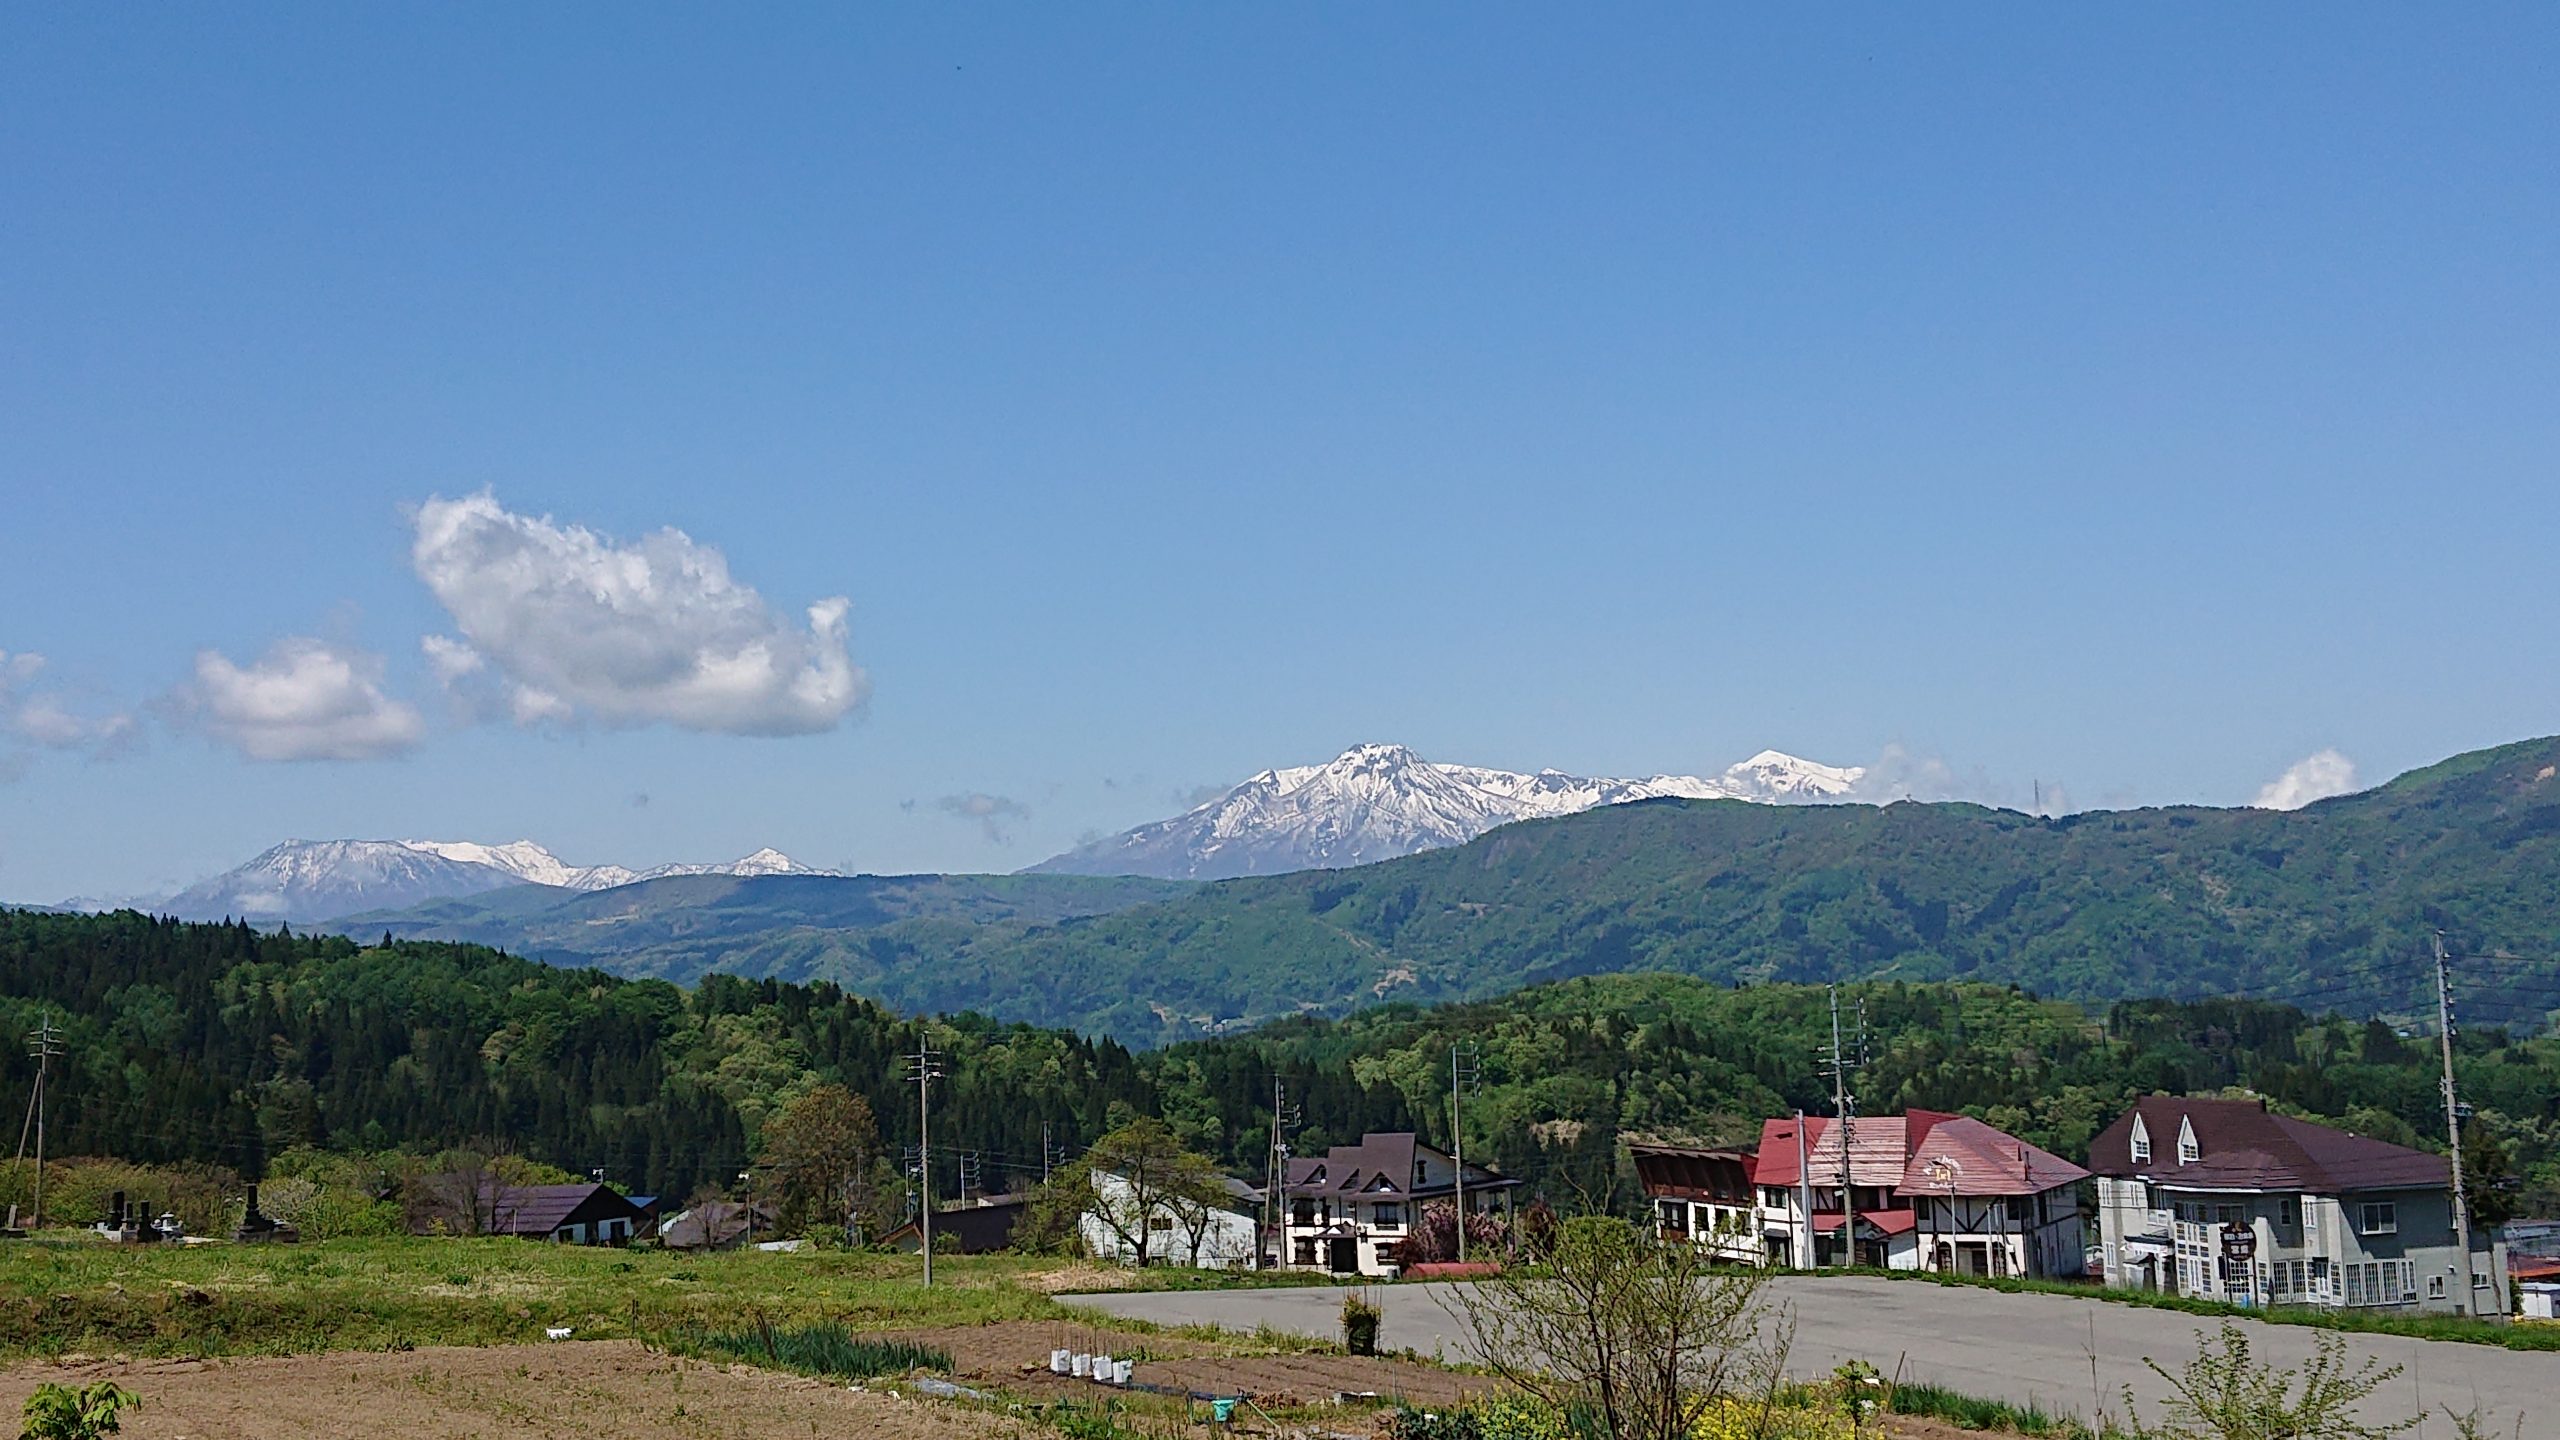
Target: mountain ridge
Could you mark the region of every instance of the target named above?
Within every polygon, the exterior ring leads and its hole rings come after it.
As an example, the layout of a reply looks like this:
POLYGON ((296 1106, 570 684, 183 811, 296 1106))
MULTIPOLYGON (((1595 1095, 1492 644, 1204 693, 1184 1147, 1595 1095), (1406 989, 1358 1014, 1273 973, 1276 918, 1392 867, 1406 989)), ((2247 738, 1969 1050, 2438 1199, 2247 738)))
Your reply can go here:
POLYGON ((1729 984, 1869 978, 1974 979, 2086 1002, 2137 996, 2262 995, 2405 1019, 2433 1016, 2427 937, 2440 927, 2461 953, 2542 955, 2545 961, 2480 966, 2502 983, 2463 998, 2473 1020, 2539 1027, 2560 1004, 2560 737, 2457 756, 2370 790, 2290 811, 2192 806, 2047 818, 1959 803, 1787 806, 1665 797, 1501 826, 1468 843, 1355 868, 1219 880, 1041 919, 1025 907, 990 921, 969 905, 927 907, 848 930, 815 917, 759 927, 743 913, 693 930, 678 906, 661 937, 627 948, 614 924, 419 932, 479 939, 554 961, 691 981, 709 973, 833 982, 913 1014, 974 1009, 1008 1021, 1070 1026, 1142 1046, 1231 1031, 1301 1014, 1335 1015, 1382 1001, 1472 1000, 1579 975, 1655 969, 1729 984))
POLYGON ((133 907, 195 920, 241 918, 264 922, 329 922, 362 911, 391 909, 476 895, 525 884, 571 892, 595 891, 674 876, 704 874, 756 875, 821 874, 768 847, 731 862, 662 865, 639 871, 619 865, 570 866, 530 839, 492 845, 465 841, 288 839, 238 866, 165 897, 133 902, 133 907))
POLYGON ((1267 769, 1183 813, 1090 842, 1027 868, 1024 873, 1140 875, 1171 879, 1215 880, 1304 870, 1348 868, 1469 841, 1501 825, 1661 797, 1737 799, 1768 803, 1828 803, 1849 800, 1866 773, 1862 767, 1830 767, 1767 749, 1712 778, 1661 774, 1640 778, 1586 777, 1552 769, 1526 773, 1427 760, 1403 745, 1368 743, 1353 746, 1324 764, 1267 769))

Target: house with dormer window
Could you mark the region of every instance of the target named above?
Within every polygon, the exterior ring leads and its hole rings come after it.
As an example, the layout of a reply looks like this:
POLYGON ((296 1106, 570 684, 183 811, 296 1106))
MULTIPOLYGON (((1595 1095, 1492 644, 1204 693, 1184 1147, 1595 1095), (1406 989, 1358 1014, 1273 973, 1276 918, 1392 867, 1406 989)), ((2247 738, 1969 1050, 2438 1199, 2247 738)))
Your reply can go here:
POLYGON ((2445 1158, 2269 1111, 2263 1099, 2144 1098, 2094 1141, 2089 1168, 2097 1177, 2101 1248, 2106 1283, 2229 1302, 2496 1314, 2507 1310, 2502 1258, 2484 1230, 2476 1231, 2468 1266, 2453 1228, 2450 1165, 2445 1158))
MULTIPOLYGON (((1291 1157, 1286 1164, 1280 1193, 1276 1259, 1279 1267, 1388 1278, 1398 1273, 1394 1251, 1411 1232, 1425 1204, 1453 1200, 1459 1189, 1458 1163, 1447 1153, 1420 1142, 1412 1132, 1369 1133, 1356 1145, 1332 1147, 1321 1156, 1291 1157)), ((1464 1169, 1465 1205, 1472 1214, 1501 1210, 1518 1181, 1471 1161, 1464 1169)))

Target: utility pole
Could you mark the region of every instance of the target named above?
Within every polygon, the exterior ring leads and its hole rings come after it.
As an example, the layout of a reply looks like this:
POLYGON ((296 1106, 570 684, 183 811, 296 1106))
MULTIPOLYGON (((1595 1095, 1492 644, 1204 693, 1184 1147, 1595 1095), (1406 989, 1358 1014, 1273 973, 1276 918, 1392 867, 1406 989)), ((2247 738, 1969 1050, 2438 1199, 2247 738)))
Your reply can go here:
POLYGON ((47 1085, 50 1061, 63 1055, 58 1027, 52 1021, 49 1007, 42 1012, 39 1026, 30 1038, 28 1054, 39 1063, 30 1102, 27 1123, 23 1125, 18 1160, 22 1165, 26 1157, 28 1129, 33 1130, 36 1164, 33 1193, 33 1216, 27 1227, 31 1232, 41 1228, 43 1211, 47 1085))
POLYGON ((2451 1162, 2453 1223, 2463 1262, 2465 1293, 2456 1313, 2472 1314, 2477 1298, 2477 1279, 2472 1260, 2469 1217, 2460 1134, 2460 1110, 2454 1070, 2454 1029, 2450 980, 2451 964, 2441 929, 2432 936, 2438 995, 2442 1068, 2441 1084, 2451 1162))
POLYGON ((923 1284, 929 1288, 933 1278, 933 1213, 929 1129, 930 1083, 942 1075, 942 1052, 933 1049, 920 1037, 918 1050, 907 1056, 910 1077, 919 1088, 919 1184, 920 1192, 919 1223, 923 1257, 923 1284))
POLYGON ((1839 1135, 1840 1170, 1839 1177, 1843 1214, 1844 1259, 1852 1269, 1856 1265, 1855 1230, 1857 1218, 1851 1162, 1854 1135, 1855 1099, 1848 1085, 1849 1071, 1857 1065, 1844 1051, 1837 988, 1836 984, 1829 986, 1832 1036, 1827 1069, 1833 1081, 1836 1124, 1839 1135))
POLYGON ((1272 1269, 1285 1268, 1287 1261, 1285 1248, 1286 1198, 1286 1168, 1289 1155, 1286 1133, 1297 1121, 1297 1112, 1288 1100, 1284 1080, 1275 1072, 1272 1083, 1272 1126, 1267 1159, 1267 1180, 1265 1200, 1265 1228, 1273 1240, 1272 1269))
POLYGON ((1461 1265, 1466 1262, 1467 1230, 1461 1097, 1478 1084, 1480 1073, 1479 1050, 1473 1041, 1465 1041, 1451 1044, 1452 1091, 1451 1095, 1453 1159, 1455 1169, 1456 1259, 1461 1265))

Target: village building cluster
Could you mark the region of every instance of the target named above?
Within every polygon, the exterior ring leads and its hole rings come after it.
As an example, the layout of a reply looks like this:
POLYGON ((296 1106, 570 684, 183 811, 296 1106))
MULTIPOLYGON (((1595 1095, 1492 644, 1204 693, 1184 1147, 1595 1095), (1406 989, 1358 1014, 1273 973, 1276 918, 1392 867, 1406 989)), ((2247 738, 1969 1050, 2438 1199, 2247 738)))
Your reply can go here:
MULTIPOLYGON (((2097 1137, 2083 1165, 1971 1117, 1925 1110, 1841 1119, 1799 1116, 1764 1121, 1756 1144, 1723 1148, 1637 1142, 1628 1148, 1657 1232, 1730 1264, 1805 1269, 1849 1266, 1985 1278, 2078 1281, 2224 1302, 2505 1315, 2515 1300, 2537 1314, 2560 1308, 2560 1227, 2533 1239, 2511 1276, 2506 1246, 2478 1232, 2466 1252, 2457 1233, 2450 1163, 2441 1157, 2274 1112, 2258 1099, 2143 1098, 2097 1137)), ((1480 1217, 1512 1214, 1521 1182, 1402 1132, 1383 1132, 1286 1161, 1273 1188, 1222 1176, 1220 1193, 1176 1203, 1146 1199, 1123 1175, 1092 1173, 1093 1200, 1074 1227, 1086 1252, 1102 1260, 1394 1278, 1417 1265, 1416 1234, 1436 1206, 1480 1217)), ((472 1230, 582 1245, 652 1239, 675 1248, 791 1247, 763 1205, 718 1200, 662 1216, 655 1200, 585 1184, 481 1187, 473 1197, 472 1230)), ((935 1208, 935 1248, 981 1253, 1011 1245, 1030 1200, 1008 1193, 935 1208)), ((912 1221, 884 1237, 891 1246, 921 1247, 921 1227, 912 1221)))

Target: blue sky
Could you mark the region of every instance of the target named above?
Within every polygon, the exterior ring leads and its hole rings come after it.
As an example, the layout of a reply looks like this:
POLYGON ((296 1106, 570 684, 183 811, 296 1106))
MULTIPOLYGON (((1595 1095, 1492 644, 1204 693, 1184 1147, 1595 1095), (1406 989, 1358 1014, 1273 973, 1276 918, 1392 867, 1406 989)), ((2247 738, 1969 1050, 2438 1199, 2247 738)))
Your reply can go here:
POLYGON ((2036 9, 1320 7, 782 7, 743 19, 696 8, 18 7, 0 29, 0 653, 0 897, 169 888, 291 836, 534 837, 576 862, 721 858, 772 843, 813 864, 1002 870, 1170 809, 1192 788, 1383 738, 1470 763, 1614 773, 1712 770, 1766 746, 1856 764, 1900 746, 1994 799, 2057 783, 2075 806, 2246 800, 2297 760, 2335 748, 2369 781, 2465 748, 2559 730, 2560 11, 2547 6, 2036 9), (997 833, 937 802, 974 793, 1013 802, 997 833), (468 645, 453 688, 420 646, 431 635, 468 645), (425 516, 460 537, 420 551, 425 516))

